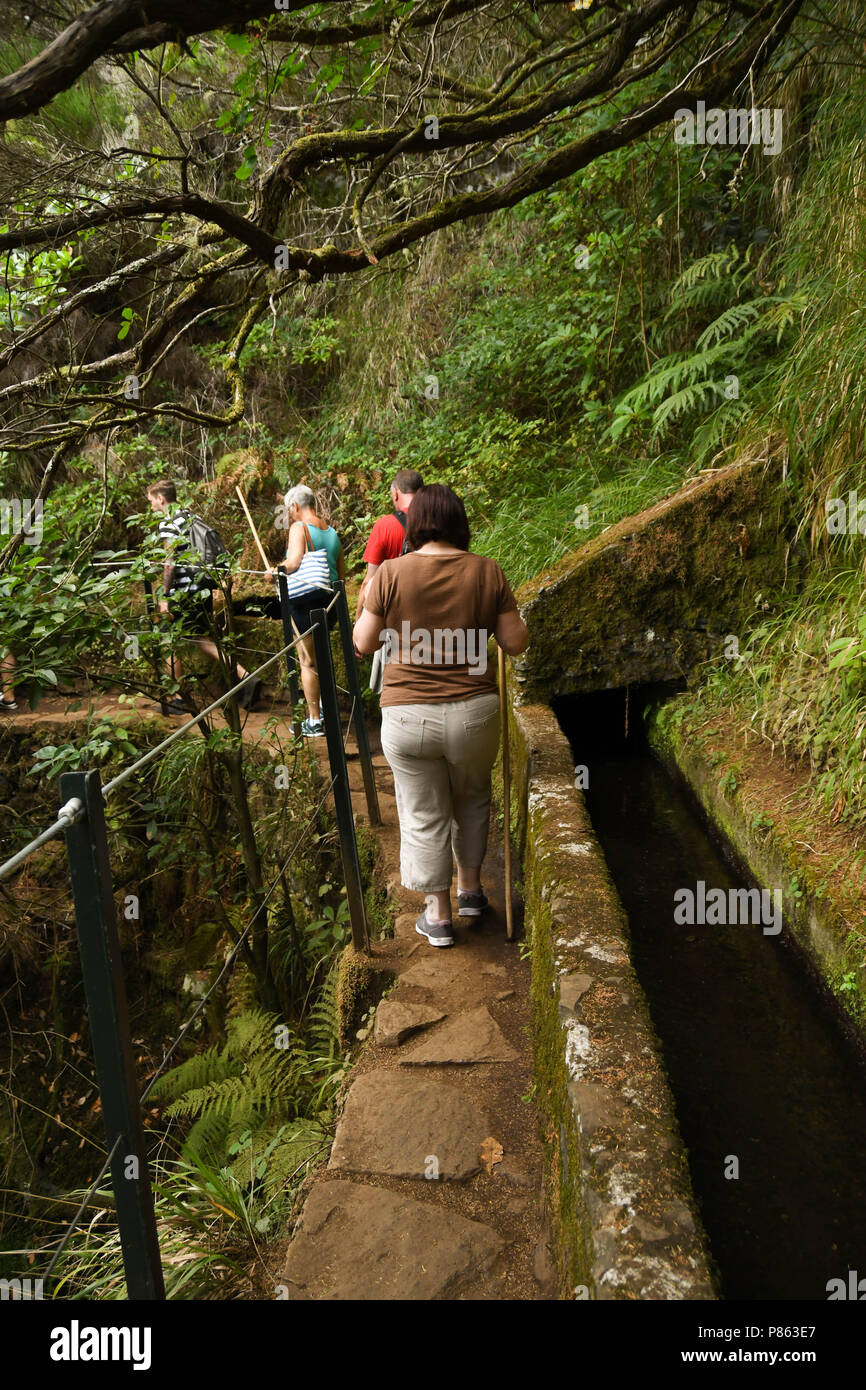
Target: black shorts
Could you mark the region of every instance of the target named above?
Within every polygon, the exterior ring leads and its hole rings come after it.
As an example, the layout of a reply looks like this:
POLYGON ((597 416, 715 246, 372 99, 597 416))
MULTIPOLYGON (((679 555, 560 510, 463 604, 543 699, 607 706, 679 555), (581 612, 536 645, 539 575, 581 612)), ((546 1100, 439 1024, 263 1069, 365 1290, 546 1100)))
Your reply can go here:
POLYGON ((211 636, 213 628, 213 599, 211 591, 189 594, 178 591, 170 596, 169 605, 170 613, 175 625, 185 633, 197 636, 211 636))
MULTIPOLYGON (((298 632, 302 636, 309 632, 312 622, 311 613, 313 609, 326 609, 335 595, 331 592, 326 590, 315 590, 298 598, 290 600, 290 609, 292 621, 298 632)), ((336 604, 327 615, 328 629, 332 629, 337 619, 337 609, 336 604)))

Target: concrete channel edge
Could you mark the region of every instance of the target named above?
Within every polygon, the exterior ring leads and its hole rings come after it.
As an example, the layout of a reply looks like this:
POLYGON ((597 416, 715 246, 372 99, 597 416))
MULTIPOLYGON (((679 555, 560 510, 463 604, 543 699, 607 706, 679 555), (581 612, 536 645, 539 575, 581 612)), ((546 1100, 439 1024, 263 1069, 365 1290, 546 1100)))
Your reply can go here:
POLYGON ((570 748, 550 708, 528 704, 509 710, 514 772, 513 798, 523 871, 527 940, 532 956, 533 1033, 536 1097, 544 1131, 549 1202, 562 1297, 598 1300, 709 1300, 717 1297, 709 1251, 697 1211, 673 1103, 644 996, 632 966, 628 925, 580 792, 573 784, 570 748))

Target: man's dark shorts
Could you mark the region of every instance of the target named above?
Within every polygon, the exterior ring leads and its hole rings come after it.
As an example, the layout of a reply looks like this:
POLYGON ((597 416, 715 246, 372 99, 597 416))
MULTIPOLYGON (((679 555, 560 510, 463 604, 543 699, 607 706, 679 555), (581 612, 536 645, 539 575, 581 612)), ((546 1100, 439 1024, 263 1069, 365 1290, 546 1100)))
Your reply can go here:
POLYGON ((211 636, 213 629, 213 599, 211 590, 196 594, 173 593, 170 598, 169 606, 172 619, 176 627, 185 633, 194 636, 211 636))

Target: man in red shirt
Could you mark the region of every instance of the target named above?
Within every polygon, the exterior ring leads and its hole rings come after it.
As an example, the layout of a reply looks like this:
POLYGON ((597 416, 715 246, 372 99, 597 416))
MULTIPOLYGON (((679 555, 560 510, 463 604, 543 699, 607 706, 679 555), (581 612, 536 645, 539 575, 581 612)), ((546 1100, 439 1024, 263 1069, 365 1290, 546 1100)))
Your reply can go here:
POLYGON ((394 513, 379 518, 374 524, 362 557, 367 563, 367 570, 359 592, 357 614, 360 615, 366 593, 377 570, 385 560, 399 557, 402 553, 405 540, 405 518, 414 496, 423 487, 423 479, 416 470, 400 470, 394 477, 390 490, 394 513))

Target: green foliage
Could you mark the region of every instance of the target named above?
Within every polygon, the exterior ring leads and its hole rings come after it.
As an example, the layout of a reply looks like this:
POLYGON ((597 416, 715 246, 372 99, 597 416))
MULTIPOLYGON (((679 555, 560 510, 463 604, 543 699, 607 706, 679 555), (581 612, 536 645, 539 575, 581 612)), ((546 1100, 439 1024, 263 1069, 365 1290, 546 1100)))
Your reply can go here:
MULTIPOLYGON (((94 724, 86 741, 57 746, 44 744, 36 753, 34 763, 29 772, 55 778, 65 771, 83 769, 106 763, 119 754, 130 760, 138 757, 140 750, 130 739, 122 726, 111 720, 101 719, 94 724)), ((49 676, 54 673, 44 673, 49 676)))
POLYGON ((320 367, 330 362, 338 352, 340 340, 337 321, 333 316, 307 317, 300 315, 283 315, 271 322, 259 322, 253 327, 241 354, 241 366, 246 367, 258 363, 273 367, 309 364, 320 367))
MULTIPOLYGON (((163 1160, 158 1164, 152 1183, 158 1238, 167 1298, 175 1300, 223 1299, 237 1297, 241 1289, 251 1297, 248 1270, 259 1240, 285 1212, 286 1203, 292 1199, 307 1168, 302 1157, 294 1170, 271 1172, 272 1154, 263 1159, 264 1168, 252 1185, 245 1172, 240 1178, 229 1168, 214 1168, 194 1158, 163 1160)), ((98 1193, 86 1225, 74 1233, 59 1262, 52 1296, 77 1300, 125 1300, 127 1295, 122 1252, 111 1193, 98 1193)), ((298 1126, 296 1155, 309 1150, 314 1135, 304 1135, 298 1126)))
POLYGON ((721 308, 695 339, 693 350, 672 352, 658 359, 640 381, 618 400, 608 435, 615 442, 636 424, 647 426, 655 439, 666 435, 674 424, 693 419, 692 450, 703 461, 751 414, 784 337, 810 308, 806 291, 754 295, 743 299, 762 282, 765 255, 741 255, 733 245, 724 252, 714 252, 691 263, 669 288, 670 305, 664 322, 693 310, 702 315, 721 308), (693 417, 702 416, 698 426, 693 417))
POLYGON ((773 612, 759 614, 738 662, 722 661, 706 678, 699 699, 708 711, 735 706, 743 711, 756 734, 807 760, 811 771, 810 792, 816 806, 838 819, 861 825, 866 819, 863 753, 866 725, 863 708, 866 645, 862 612, 862 577, 859 570, 842 570, 828 577, 816 570, 803 592, 773 612))
POLYGON ((223 1164, 231 1157, 245 1153, 254 1167, 263 1153, 274 1154, 277 1134, 296 1156, 299 1130, 288 1122, 303 1120, 320 1127, 329 1114, 335 1091, 343 1074, 343 1061, 337 1050, 336 973, 333 969, 301 1032, 281 1021, 277 1015, 260 1010, 244 1011, 228 1021, 226 1041, 199 1052, 158 1080, 153 1094, 167 1105, 167 1115, 193 1122, 183 1145, 184 1157, 194 1156, 205 1162, 223 1164))

